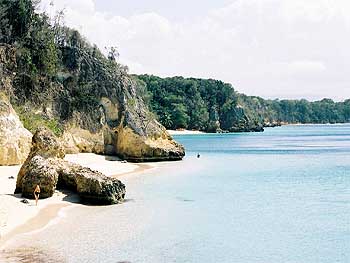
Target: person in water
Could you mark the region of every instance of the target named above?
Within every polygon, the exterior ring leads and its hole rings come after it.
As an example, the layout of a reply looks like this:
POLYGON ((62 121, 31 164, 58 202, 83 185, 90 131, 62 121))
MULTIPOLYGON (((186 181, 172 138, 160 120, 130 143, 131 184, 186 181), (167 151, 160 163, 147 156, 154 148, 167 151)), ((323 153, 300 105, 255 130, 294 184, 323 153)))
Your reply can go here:
POLYGON ((198 152, 197 157, 198 158, 200 158, 200 154, 198 152))
POLYGON ((36 203, 36 207, 37 206, 40 193, 40 187, 41 186, 37 185, 34 191, 34 195, 36 203))

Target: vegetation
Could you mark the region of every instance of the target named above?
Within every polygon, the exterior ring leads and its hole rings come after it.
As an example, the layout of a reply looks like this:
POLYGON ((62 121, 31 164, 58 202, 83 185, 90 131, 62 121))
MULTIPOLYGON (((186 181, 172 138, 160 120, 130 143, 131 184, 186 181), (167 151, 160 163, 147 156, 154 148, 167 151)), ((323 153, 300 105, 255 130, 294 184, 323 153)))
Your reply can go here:
POLYGON ((37 114, 33 113, 32 112, 27 110, 23 107, 15 107, 15 111, 16 111, 24 127, 33 133, 40 127, 46 127, 50 129, 57 136, 61 136, 63 133, 63 128, 61 124, 55 119, 51 119, 43 117, 41 114, 37 114))
MULTIPOLYGON (((63 12, 59 12, 53 19, 44 14, 39 14, 35 12, 38 1, 26 0, 0 0, 0 44, 10 46, 16 50, 16 73, 13 77, 13 90, 4 90, 8 94, 13 94, 11 100, 25 126, 32 131, 39 125, 44 125, 50 128, 57 134, 61 134, 65 122, 75 118, 80 127, 92 130, 99 128, 99 102, 102 97, 118 100, 122 89, 127 89, 129 82, 127 68, 117 62, 119 55, 116 47, 108 48, 106 57, 95 45, 89 44, 78 32, 63 25, 63 12)), ((246 96, 235 91, 231 85, 218 80, 176 77, 170 78, 163 78, 147 75, 133 76, 137 87, 135 98, 142 96, 154 114, 166 128, 175 129, 181 128, 201 130, 210 132, 227 131, 233 132, 242 131, 263 131, 263 126, 277 125, 283 122, 294 123, 330 123, 350 121, 350 100, 343 102, 335 102, 329 99, 313 102, 302 100, 265 100, 259 97, 246 96)), ((136 100, 128 98, 127 105, 131 108, 136 107, 136 100)))
POLYGON ((117 95, 120 90, 126 87, 124 79, 127 73, 128 68, 117 63, 118 53, 114 46, 108 50, 108 56, 104 56, 100 50, 94 45, 89 44, 76 30, 66 27, 62 22, 63 12, 59 12, 54 18, 50 18, 45 14, 39 14, 35 12, 38 1, 26 0, 0 0, 0 45, 7 44, 16 49, 16 74, 13 79, 13 87, 11 101, 14 106, 20 106, 26 108, 26 112, 22 112, 24 121, 28 120, 27 124, 31 130, 30 121, 39 122, 55 130, 57 122, 60 126, 74 117, 81 127, 92 130, 97 129, 100 124, 99 119, 99 101, 102 96, 112 97, 117 95), (46 122, 47 118, 55 118, 54 123, 46 122), (53 114, 47 114, 47 108, 52 110, 53 114))
POLYGON ((248 96, 236 92, 231 85, 218 80, 186 78, 181 77, 163 78, 147 75, 135 76, 143 83, 145 94, 150 102, 151 108, 163 125, 170 129, 176 129, 180 128, 189 129, 197 129, 211 132, 216 131, 259 131, 262 126, 274 126, 283 123, 339 123, 350 122, 350 99, 343 102, 335 102, 330 99, 324 99, 320 101, 312 102, 305 100, 266 100, 262 98, 253 96, 248 96))

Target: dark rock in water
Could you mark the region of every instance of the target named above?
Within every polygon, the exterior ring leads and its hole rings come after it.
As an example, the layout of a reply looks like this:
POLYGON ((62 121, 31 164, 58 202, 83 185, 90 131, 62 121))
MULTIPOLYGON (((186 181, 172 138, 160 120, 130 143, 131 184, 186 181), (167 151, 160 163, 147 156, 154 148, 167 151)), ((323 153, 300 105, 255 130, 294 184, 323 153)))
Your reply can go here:
POLYGON ((8 179, 15 179, 14 176, 9 176, 8 179))
POLYGON ((37 184, 41 187, 40 198, 46 198, 52 196, 57 187, 65 187, 77 192, 84 201, 96 204, 115 204, 124 200, 125 194, 125 185, 116 179, 108 177, 99 172, 63 160, 64 152, 59 142, 51 132, 45 129, 39 129, 33 137, 32 149, 28 158, 21 168, 17 180, 15 193, 22 193, 22 196, 28 198, 34 198, 33 192, 37 184))
POLYGON ((25 204, 29 204, 29 201, 26 199, 22 199, 21 202, 25 204))

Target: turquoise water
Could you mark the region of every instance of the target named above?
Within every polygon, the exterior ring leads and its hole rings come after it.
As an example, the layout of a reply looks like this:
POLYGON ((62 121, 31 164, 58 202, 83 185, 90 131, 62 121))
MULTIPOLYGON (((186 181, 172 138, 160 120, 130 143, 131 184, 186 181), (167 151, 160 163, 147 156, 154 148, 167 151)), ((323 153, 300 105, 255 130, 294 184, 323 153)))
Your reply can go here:
POLYGON ((241 263, 260 262, 272 263, 291 262, 295 263, 350 262, 350 125, 317 125, 313 126, 290 126, 268 129, 264 133, 188 135, 174 137, 186 146, 187 155, 184 161, 173 163, 127 180, 128 202, 113 207, 82 207, 66 211, 65 216, 57 223, 40 232, 20 239, 34 246, 65 258, 67 262, 233 262, 241 263), (197 153, 201 153, 201 158, 196 158, 197 153))

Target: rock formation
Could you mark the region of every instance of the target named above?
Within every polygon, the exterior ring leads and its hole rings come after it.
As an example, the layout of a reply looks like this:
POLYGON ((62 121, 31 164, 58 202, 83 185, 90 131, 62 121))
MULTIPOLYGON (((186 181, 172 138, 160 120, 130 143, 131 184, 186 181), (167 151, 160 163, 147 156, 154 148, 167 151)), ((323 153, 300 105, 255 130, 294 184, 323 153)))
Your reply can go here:
POLYGON ((174 141, 163 126, 158 122, 154 118, 149 112, 141 99, 137 98, 137 94, 133 94, 135 91, 131 85, 129 91, 124 93, 124 103, 114 103, 107 98, 101 98, 101 104, 103 115, 102 122, 104 125, 104 142, 106 154, 115 154, 130 161, 150 161, 173 160, 181 160, 185 154, 183 146, 174 141))
POLYGON ((63 133, 60 139, 67 153, 90 152, 101 154, 116 155, 131 161, 146 161, 179 160, 185 155, 184 148, 173 140, 162 125, 156 121, 155 117, 151 114, 140 93, 138 84, 120 64, 112 64, 106 58, 91 55, 95 52, 77 52, 73 47, 67 47, 63 50, 67 53, 66 60, 74 60, 79 67, 72 69, 71 64, 67 65, 62 62, 63 72, 57 72, 55 78, 48 79, 44 76, 37 76, 36 80, 21 70, 17 65, 15 48, 8 45, 0 45, 0 76, 2 81, 0 89, 10 96, 12 104, 23 107, 31 114, 46 120, 54 120, 61 126, 63 133), (76 52, 75 58, 68 54, 69 50, 76 52))
POLYGON ((22 193, 22 197, 33 198, 33 192, 36 185, 40 185, 41 191, 40 198, 46 198, 52 196, 57 187, 68 188, 77 192, 84 201, 97 204, 113 204, 121 202, 125 196, 125 186, 119 180, 108 177, 96 171, 63 160, 65 154, 62 145, 55 137, 52 132, 46 129, 42 128, 35 133, 32 140, 32 149, 27 159, 20 170, 17 179, 15 193, 22 193))
POLYGON ((30 151, 32 134, 27 130, 23 126, 14 110, 4 94, 0 94, 0 165, 13 165, 22 164, 26 159, 30 151))

